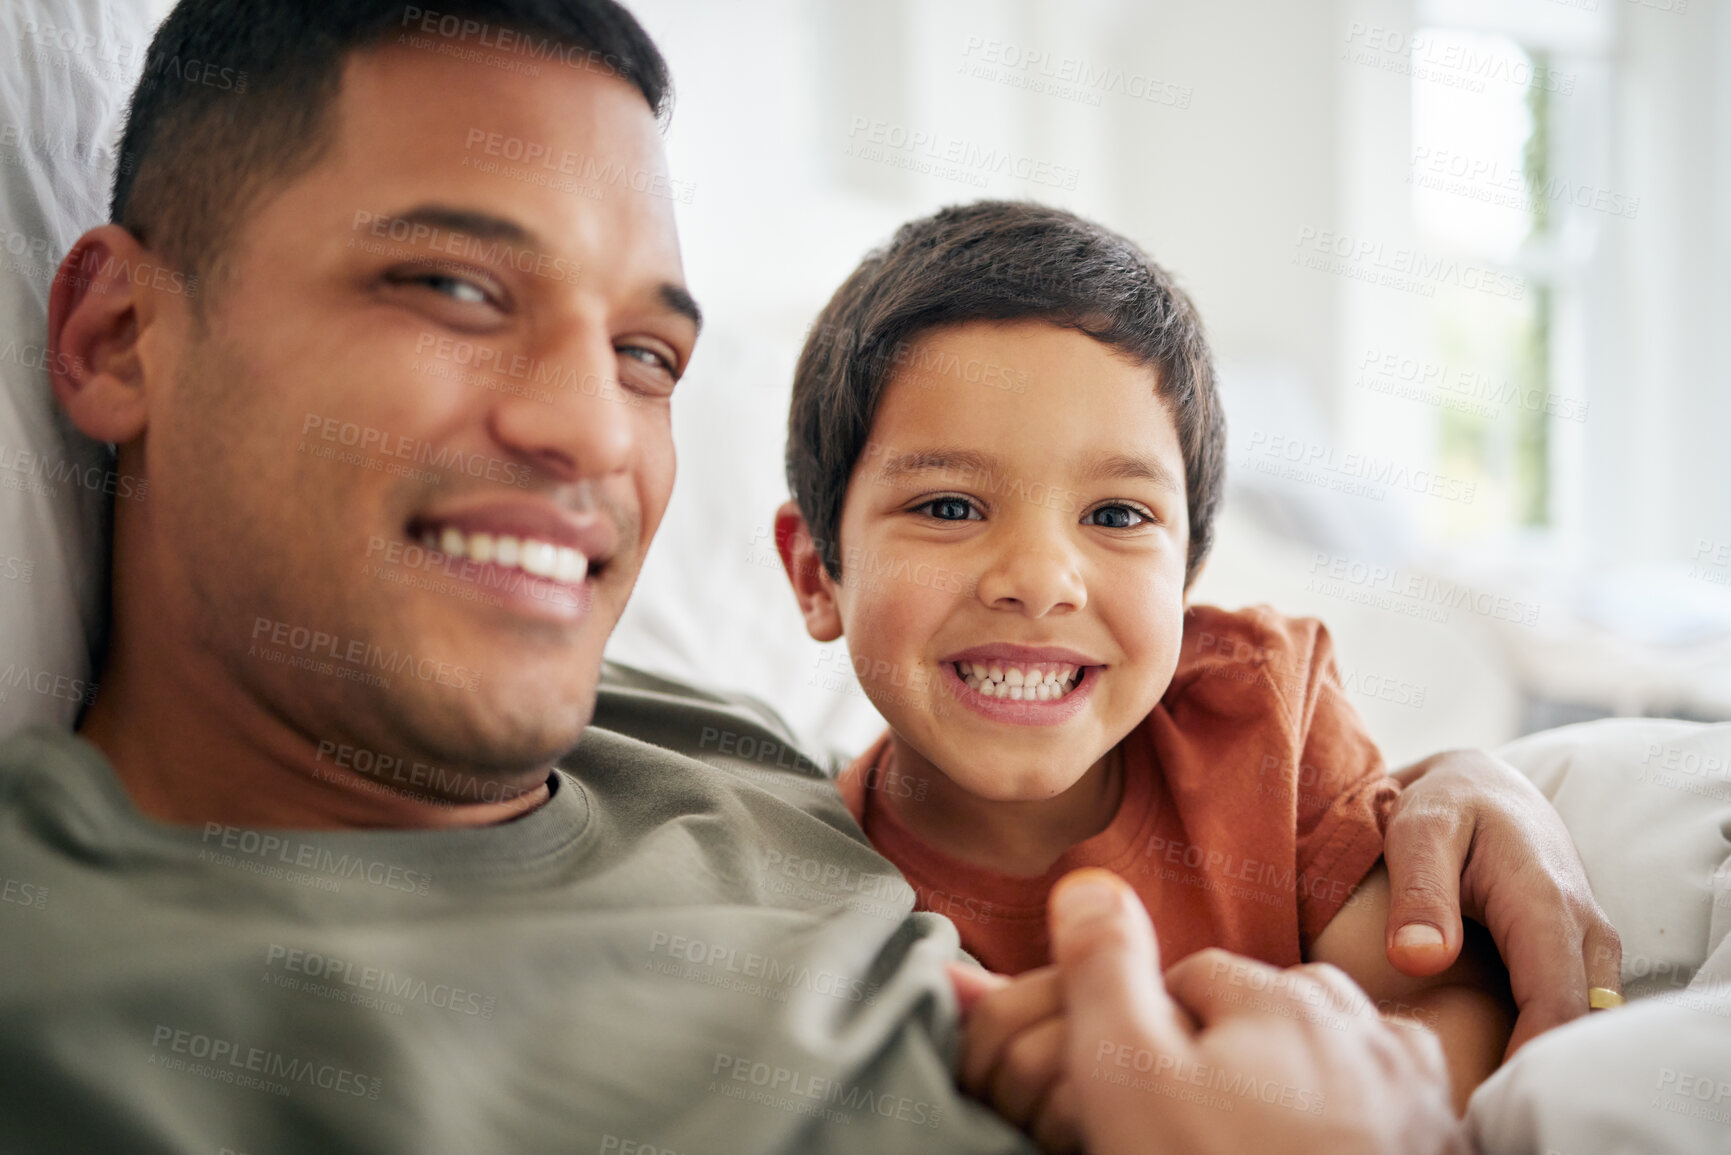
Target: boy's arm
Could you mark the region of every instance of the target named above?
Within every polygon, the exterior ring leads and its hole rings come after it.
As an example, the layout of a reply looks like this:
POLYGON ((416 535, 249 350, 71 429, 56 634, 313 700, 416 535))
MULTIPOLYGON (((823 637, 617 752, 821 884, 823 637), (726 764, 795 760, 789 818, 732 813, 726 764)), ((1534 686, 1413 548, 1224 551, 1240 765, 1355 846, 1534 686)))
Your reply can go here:
POLYGON ((1462 1112, 1472 1091, 1499 1065, 1512 1031, 1515 1014, 1506 971, 1487 932, 1470 922, 1460 956, 1454 964, 1436 975, 1417 979, 1394 968, 1388 961, 1385 938, 1391 892, 1386 869, 1379 861, 1348 902, 1314 940, 1306 961, 1334 964, 1354 979, 1385 1014, 1394 1014, 1426 1026, 1438 1036, 1446 1055, 1456 1113, 1462 1112))

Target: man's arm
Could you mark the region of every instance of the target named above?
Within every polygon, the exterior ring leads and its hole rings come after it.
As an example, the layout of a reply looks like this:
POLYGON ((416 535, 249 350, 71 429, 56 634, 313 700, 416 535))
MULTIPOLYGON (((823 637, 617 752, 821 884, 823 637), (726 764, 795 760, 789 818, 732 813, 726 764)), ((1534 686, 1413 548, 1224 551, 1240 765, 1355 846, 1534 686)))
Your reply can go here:
POLYGON ((1506 1053, 1511 1055, 1534 1036, 1585 1014, 1590 986, 1619 990, 1621 949, 1618 934, 1592 895, 1581 860, 1560 817, 1540 792, 1516 770, 1483 751, 1463 750, 1440 753, 1397 772, 1404 788, 1387 822, 1384 852, 1391 889, 1385 932, 1388 961, 1413 977, 1434 975, 1453 965, 1464 943, 1462 913, 1487 927, 1507 967, 1518 1016, 1506 1053))
POLYGON ((1449 1072, 1455 1111, 1462 1112, 1472 1091, 1499 1066, 1515 1019, 1506 973, 1487 934, 1468 932, 1465 947, 1449 967, 1432 975, 1415 977, 1396 969, 1389 960, 1384 939, 1390 903, 1388 872, 1380 865, 1359 886, 1354 895, 1316 939, 1306 959, 1338 966, 1360 985, 1381 1013, 1401 1016, 1432 1030, 1442 1044, 1449 1072))

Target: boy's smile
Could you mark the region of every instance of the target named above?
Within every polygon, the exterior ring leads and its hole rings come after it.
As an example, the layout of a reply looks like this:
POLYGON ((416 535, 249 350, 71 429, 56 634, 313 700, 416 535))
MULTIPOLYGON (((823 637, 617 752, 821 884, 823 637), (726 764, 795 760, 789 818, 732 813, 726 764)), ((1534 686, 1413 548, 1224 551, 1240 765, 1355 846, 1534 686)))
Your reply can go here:
POLYGON ((814 637, 845 635, 865 691, 892 727, 900 771, 932 778, 927 802, 896 804, 908 823, 931 834, 939 813, 951 850, 994 824, 1040 811, 1042 824, 1070 809, 1095 833, 1111 816, 1100 814, 1107 753, 1153 709, 1171 680, 1180 649, 1188 535, 1183 458, 1170 410, 1157 393, 1157 372, 1080 332, 1037 321, 975 322, 925 333, 906 357, 920 372, 898 372, 882 393, 868 442, 852 474, 840 520, 841 580, 818 574, 801 596, 814 637), (965 372, 971 364, 997 365, 1018 388, 989 387, 965 372), (960 573, 961 582, 921 582, 921 573, 960 573))

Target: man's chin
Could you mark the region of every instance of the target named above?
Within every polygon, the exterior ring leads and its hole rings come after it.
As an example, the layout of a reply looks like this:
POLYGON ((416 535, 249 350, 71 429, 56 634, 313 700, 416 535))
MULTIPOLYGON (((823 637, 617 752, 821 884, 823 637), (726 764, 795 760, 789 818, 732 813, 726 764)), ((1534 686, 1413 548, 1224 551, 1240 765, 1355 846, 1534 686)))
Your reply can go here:
POLYGON ((515 695, 499 691, 457 695, 465 701, 423 700, 397 712, 393 728, 403 735, 406 744, 423 751, 441 766, 496 780, 532 779, 538 786, 548 767, 576 747, 595 711, 596 691, 594 682, 553 697, 542 686, 538 692, 515 695))

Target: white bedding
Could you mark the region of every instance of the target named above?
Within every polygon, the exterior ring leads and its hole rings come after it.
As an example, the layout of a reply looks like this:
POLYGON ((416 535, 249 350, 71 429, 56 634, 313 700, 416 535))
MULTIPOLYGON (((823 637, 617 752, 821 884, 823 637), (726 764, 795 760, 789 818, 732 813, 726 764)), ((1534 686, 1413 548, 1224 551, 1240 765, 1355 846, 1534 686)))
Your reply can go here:
POLYGON ((1731 897, 1731 726, 1645 720, 1608 720, 1536 734, 1498 751, 1528 774, 1560 810, 1577 844, 1596 892, 1623 938, 1623 980, 1629 1006, 1593 1015, 1534 1041, 1474 1093, 1468 1117, 1476 1139, 1488 1155, 1583 1155, 1587 1153, 1654 1155, 1731 1151, 1731 897))
POLYGON ((96 644, 105 605, 107 449, 69 429, 50 396, 44 346, 49 286, 60 259, 83 231, 106 220, 116 141, 132 79, 149 34, 143 4, 99 4, 89 0, 8 0, 0 6, 0 41, 4 41, 5 65, 0 68, 0 734, 40 721, 70 725, 89 692, 90 650, 96 644))

